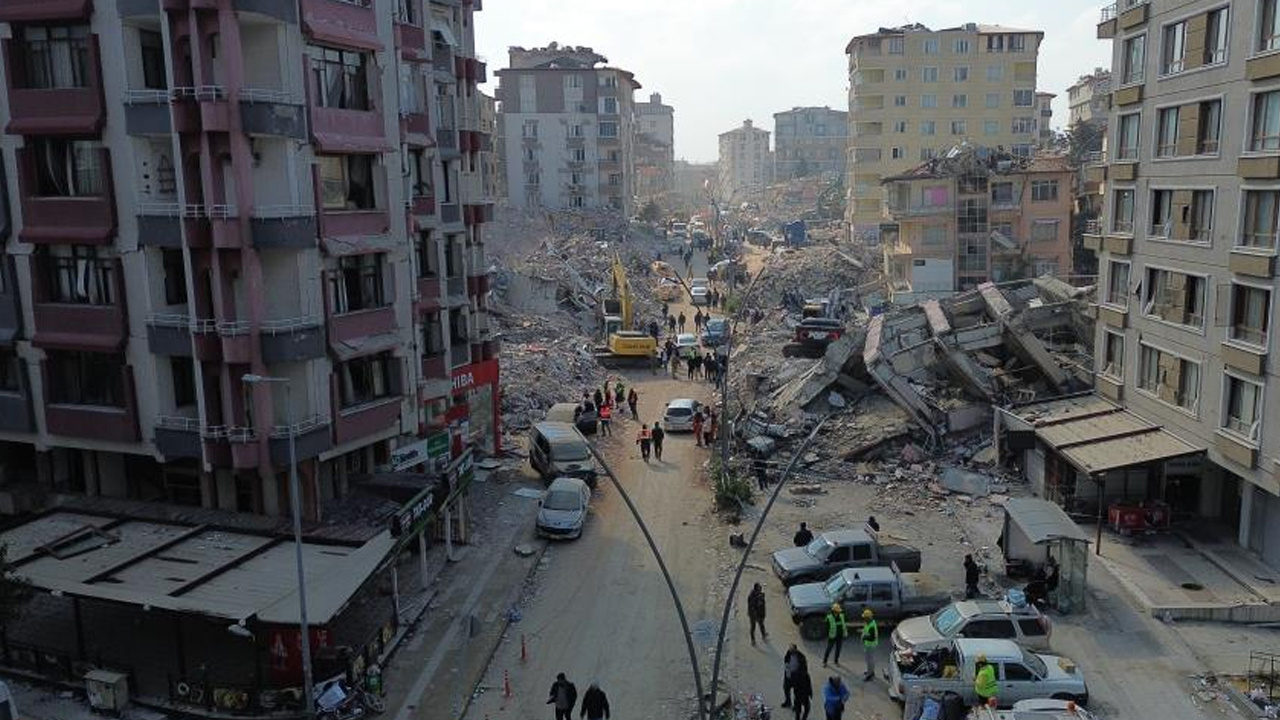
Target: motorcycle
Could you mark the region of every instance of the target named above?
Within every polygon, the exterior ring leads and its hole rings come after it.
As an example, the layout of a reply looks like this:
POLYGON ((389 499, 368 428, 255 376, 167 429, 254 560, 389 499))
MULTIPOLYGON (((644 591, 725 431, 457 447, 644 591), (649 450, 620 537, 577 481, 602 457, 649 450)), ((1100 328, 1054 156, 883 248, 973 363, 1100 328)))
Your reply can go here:
POLYGON ((342 676, 317 684, 315 694, 317 720, 358 720, 369 715, 379 714, 385 711, 385 702, 379 697, 361 688, 350 689, 342 676))

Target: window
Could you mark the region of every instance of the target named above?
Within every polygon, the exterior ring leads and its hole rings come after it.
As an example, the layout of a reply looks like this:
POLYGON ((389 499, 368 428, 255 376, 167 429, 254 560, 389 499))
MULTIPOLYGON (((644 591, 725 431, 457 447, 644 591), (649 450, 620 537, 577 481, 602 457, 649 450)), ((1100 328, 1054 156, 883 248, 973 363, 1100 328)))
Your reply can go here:
POLYGON ((0 346, 0 392, 19 392, 22 388, 22 362, 13 346, 0 346))
POLYGON ((904 148, 900 147, 891 147, 891 159, 902 159, 905 157, 905 153, 904 148))
POLYGON ((1117 189, 1113 195, 1112 232, 1118 233, 1133 234, 1133 220, 1135 191, 1131 189, 1117 189))
POLYGON ((966 121, 962 120, 953 120, 950 124, 950 131, 952 135, 963 135, 966 133, 967 127, 966 121))
POLYGON ((374 156, 370 155, 338 155, 326 156, 317 156, 319 165, 323 204, 324 209, 342 211, 367 210, 376 208, 373 175, 374 156))
POLYGON ((995 222, 991 223, 991 233, 997 233, 1003 238, 1011 240, 1014 238, 1013 226, 1011 222, 995 222))
POLYGON ((931 226, 923 228, 922 241, 925 246, 941 246, 946 244, 947 240, 947 228, 944 226, 931 226))
POLYGON ((1000 53, 1004 52, 1005 46, 1005 35, 987 35, 987 52, 992 53, 1000 53))
POLYGON ((936 157, 936 149, 923 147, 920 150, 920 160, 925 161, 936 157))
POLYGON ((1037 220, 1033 222, 1031 229, 1031 240, 1037 242, 1052 242, 1057 240, 1059 236, 1059 220, 1037 220))
POLYGON ((968 38, 956 38, 955 42, 951 47, 951 51, 958 55, 963 55, 969 52, 969 42, 968 38))
POLYGON ((343 409, 370 403, 394 395, 392 374, 395 369, 395 361, 390 352, 385 352, 374 355, 352 359, 340 365, 339 374, 340 403, 343 409))
POLYGON ((935 38, 930 39, 925 39, 922 44, 922 52, 926 55, 937 55, 939 52, 939 41, 935 38))
POLYGON ((938 82, 939 76, 939 71, 937 67, 926 67, 922 69, 922 81, 925 82, 934 83, 938 82))
POLYGON ((21 27, 17 32, 15 53, 21 68, 21 87, 36 89, 82 88, 87 86, 90 72, 89 55, 89 27, 85 25, 44 27, 36 26, 21 27))
POLYGON ((340 314, 377 308, 385 305, 383 282, 384 255, 380 253, 338 257, 338 267, 330 276, 330 296, 332 313, 340 314))
MULTIPOLYGON (((1185 227, 1185 239, 1200 242, 1211 242, 1214 212, 1214 203, 1215 193, 1211 190, 1195 190, 1191 192, 1190 205, 1180 205, 1179 209, 1181 226, 1185 227)), ((1180 240, 1183 233, 1178 233, 1180 240)))
POLYGON ((123 358, 120 354, 71 351, 48 351, 46 368, 48 373, 47 391, 51 402, 57 404, 87 405, 121 407, 125 404, 122 379, 123 358))
POLYGON ((1027 134, 1035 132, 1036 128, 1036 120, 1032 117, 1014 117, 1011 122, 1011 132, 1015 134, 1027 134))
POLYGON ((443 326, 439 312, 428 312, 423 316, 422 333, 423 353, 428 356, 438 356, 444 352, 443 326))
POLYGON ((1142 83, 1145 78, 1145 35, 1140 35, 1127 39, 1123 42, 1122 75, 1121 81, 1122 85, 1142 83))
POLYGON ((1179 107, 1162 108, 1158 111, 1157 126, 1157 138, 1156 157, 1170 157, 1176 155, 1179 118, 1179 107))
POLYGON ((1023 52, 1025 49, 1025 36, 1020 34, 1009 35, 1009 46, 1010 52, 1023 52))
POLYGON ((586 152, 584 147, 575 147, 570 149, 570 162, 578 163, 582 163, 586 161, 586 152))
POLYGON ((893 132, 901 134, 907 132, 908 121, 903 120, 894 121, 893 128, 893 132))
POLYGON ((397 22, 403 24, 418 25, 417 16, 418 0, 396 0, 394 17, 397 22))
POLYGON ((967 108, 967 95, 963 94, 954 94, 952 100, 952 108, 967 108))
POLYGON ((426 151, 420 148, 412 148, 402 155, 407 165, 409 188, 409 194, 413 197, 427 197, 432 196, 431 170, 426 151))
POLYGON ((1197 154, 1216 154, 1219 148, 1222 100, 1212 100, 1199 103, 1196 151, 1197 154))
POLYGON ((1241 247, 1274 250, 1276 246, 1278 224, 1277 220, 1280 209, 1280 190, 1245 190, 1245 215, 1241 236, 1236 244, 1241 247))
POLYGON ((921 96, 921 108, 937 108, 937 96, 932 94, 926 94, 921 96))
POLYGON ((907 97, 904 95, 896 95, 893 102, 895 107, 907 107, 907 97))
POLYGON ((540 185, 540 172, 536 171, 526 173, 525 184, 531 186, 536 186, 540 185))
POLYGON ((1155 395, 1165 402, 1193 412, 1197 412, 1200 386, 1200 368, 1198 363, 1170 354, 1148 345, 1140 344, 1138 388, 1155 395))
POLYGON ((1221 63, 1226 61, 1228 36, 1228 25, 1227 8, 1223 7, 1211 11, 1206 14, 1206 25, 1202 63, 1206 65, 1221 63))
POLYGON ((104 193, 104 174, 100 159, 102 154, 101 149, 93 142, 50 138, 39 138, 31 141, 36 173, 36 194, 45 197, 78 197, 99 196, 104 193))
POLYGON ((194 363, 191 357, 170 357, 170 370, 174 402, 175 407, 179 408, 197 405, 197 400, 194 363))
POLYGON ((986 78, 988 82, 1000 82, 1003 80, 1004 72, 1003 66, 999 65, 991 65, 986 68, 986 78))
POLYGON ((1204 322, 1205 292, 1206 283, 1205 278, 1174 271, 1148 267, 1144 288, 1146 295, 1144 314, 1168 322, 1192 328, 1203 328, 1204 322))
POLYGON ((616 88, 618 85, 618 80, 615 74, 610 73, 601 75, 599 79, 599 85, 608 88, 616 88))
POLYGON ((138 29, 138 34, 140 59, 142 68, 143 86, 148 89, 164 89, 168 87, 163 39, 161 33, 155 31, 138 29))
POLYGON ((1026 667, 1019 663, 1003 663, 1004 677, 1004 681, 1009 682, 1028 682, 1040 679, 1026 667))
POLYGON ((83 245, 47 245, 37 247, 36 252, 37 265, 42 269, 42 298, 44 302, 70 304, 99 305, 111 305, 115 303, 116 288, 115 281, 115 259, 99 253, 106 253, 95 246, 83 245))
POLYGON ((1104 335, 1104 352, 1102 374, 1117 380, 1123 380, 1124 374, 1124 361, 1125 339, 1122 334, 1106 331, 1104 335))
POLYGON ((622 175, 619 173, 610 173, 608 177, 608 185, 613 186, 620 186, 622 183, 622 175))
POLYGON ((871 585, 870 592, 870 602, 891 602, 894 597, 893 590, 895 586, 888 583, 879 582, 871 585))
POLYGON ((416 239, 414 250, 417 278, 438 278, 440 273, 439 241, 430 230, 420 231, 416 239))
POLYGON ((524 120, 522 127, 522 137, 527 138, 538 138, 538 120, 524 120))
POLYGON ((1180 21, 1164 27, 1162 34, 1161 63, 1161 74, 1166 75, 1181 72, 1184 68, 1186 45, 1186 21, 1180 21))
POLYGON ((1058 180, 1032 180, 1031 185, 1032 192, 1031 195, 1032 201, 1038 202, 1051 201, 1056 201, 1058 198, 1058 180))
POLYGON ((1034 103, 1034 90, 1026 89, 1022 90, 1014 90, 1013 95, 1013 107, 1033 107, 1034 103))
POLYGON ((182 251, 178 249, 161 248, 161 256, 165 301, 166 305, 187 305, 187 290, 184 260, 182 251))
POLYGON ((968 80, 969 70, 968 66, 953 67, 953 82, 964 82, 968 80))
POLYGON ((1250 143, 1249 149, 1253 151, 1273 151, 1280 150, 1280 90, 1255 94, 1252 107, 1250 143))
POLYGON ((618 124, 615 122, 599 122, 599 137, 608 138, 614 138, 618 137, 618 124))
POLYGON ((370 110, 368 86, 367 53, 316 46, 311 46, 308 53, 311 63, 314 80, 314 96, 319 107, 358 110, 370 110))
POLYGON ((608 115, 614 115, 618 114, 618 101, 616 97, 612 96, 607 96, 600 99, 602 107, 601 112, 608 115))
POLYGON ((1233 375, 1224 375, 1225 390, 1224 395, 1225 412, 1223 414, 1222 428, 1240 435, 1255 443, 1261 438, 1262 407, 1263 386, 1233 375))
POLYGON ((960 272, 983 274, 987 268, 987 239, 983 237, 963 238, 960 243, 958 268, 960 272))
POLYGON ((984 135, 989 136, 994 136, 999 134, 999 121, 995 120, 984 120, 984 135))
POLYGON ((887 42, 887 50, 888 54, 904 54, 905 50, 905 45, 903 37, 890 37, 887 42))
POLYGON ((1140 124, 1140 114, 1120 115, 1117 143, 1117 160, 1138 160, 1140 124))
POLYGON ((1262 52, 1280 49, 1280 13, 1278 7, 1280 0, 1260 0, 1260 19, 1256 47, 1257 51, 1262 52))
POLYGON ((921 121, 920 127, 921 135, 934 135, 936 131, 936 121, 930 120, 921 121))
POLYGON ((1108 280, 1106 288, 1106 293, 1103 300, 1106 304, 1124 308, 1128 308, 1130 293, 1129 285, 1130 279, 1130 263, 1112 260, 1108 268, 1108 280))
POLYGON ((569 184, 573 186, 579 186, 583 185, 583 174, 579 172, 570 172, 569 184))
POLYGON ((570 74, 564 77, 564 87, 570 89, 581 89, 584 85, 582 76, 578 74, 570 74))
POLYGON ((1000 100, 1001 96, 1000 93, 987 93, 985 96, 985 108, 992 109, 1000 107, 1000 100))
POLYGON ((908 69, 904 68, 894 68, 894 80, 899 82, 908 80, 908 69))
POLYGON ((1268 336, 1271 294, 1269 289, 1250 285, 1235 284, 1231 285, 1231 324, 1229 330, 1229 339, 1265 348, 1268 344, 1268 336))
POLYGON ((1151 196, 1151 226, 1149 236, 1166 239, 1173 236, 1173 211, 1172 202, 1173 190, 1153 190, 1151 196))

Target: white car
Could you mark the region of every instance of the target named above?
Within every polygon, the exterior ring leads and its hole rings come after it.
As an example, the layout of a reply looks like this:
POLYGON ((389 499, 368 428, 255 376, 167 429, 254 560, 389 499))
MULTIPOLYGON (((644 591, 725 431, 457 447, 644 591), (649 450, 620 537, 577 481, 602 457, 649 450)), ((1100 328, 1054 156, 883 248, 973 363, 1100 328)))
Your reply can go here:
POLYGON ((693 416, 701 408, 701 404, 695 400, 684 398, 669 400, 664 413, 662 423, 665 430, 669 432, 674 431, 691 431, 693 427, 693 416))
POLYGON ((691 288, 709 288, 709 280, 706 278, 689 278, 689 284, 691 288))
POLYGON ((688 359, 699 353, 699 342, 697 336, 691 333, 682 333, 677 335, 675 344, 677 352, 680 358, 688 359))
POLYGON ((709 289, 704 286, 693 286, 690 290, 690 304, 696 306, 705 305, 709 305, 709 289))
POLYGON ((553 539, 573 539, 581 536, 585 523, 591 497, 591 490, 583 480, 571 477, 557 477, 550 485, 540 501, 536 524, 538 534, 553 539))

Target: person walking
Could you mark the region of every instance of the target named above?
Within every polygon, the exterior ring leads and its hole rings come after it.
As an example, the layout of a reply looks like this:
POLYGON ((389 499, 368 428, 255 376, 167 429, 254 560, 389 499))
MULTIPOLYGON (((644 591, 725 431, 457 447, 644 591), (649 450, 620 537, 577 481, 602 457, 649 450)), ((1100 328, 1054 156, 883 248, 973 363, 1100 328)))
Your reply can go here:
POLYGON ((752 460, 752 468, 757 480, 758 489, 762 492, 766 490, 768 486, 768 479, 766 471, 766 463, 763 457, 757 456, 752 460))
POLYGON ((714 410, 710 410, 710 419, 704 431, 704 443, 709 447, 716 438, 718 431, 718 415, 714 410))
POLYGON ((602 405, 598 411, 599 429, 600 436, 611 436, 612 405, 602 405))
POLYGON ((863 646, 865 667, 863 679, 865 683, 875 679, 875 661, 874 654, 879 642, 878 626, 874 617, 874 612, 870 608, 866 608, 862 611, 863 625, 861 631, 861 638, 863 646))
POLYGON ((759 627, 762 640, 767 640, 768 636, 764 623, 766 612, 766 599, 761 584, 756 582, 748 597, 748 616, 750 624, 750 634, 752 646, 756 646, 755 631, 759 627))
POLYGON ((638 412, 637 408, 638 402, 638 395, 634 387, 631 387, 627 396, 627 403, 633 419, 638 419, 638 412))
POLYGON ((1046 600, 1051 607, 1056 607, 1058 594, 1057 593, 1060 581, 1060 571, 1058 563, 1055 558, 1049 557, 1046 564, 1047 568, 1044 585, 1046 594, 1046 600))
POLYGON ((613 405, 613 399, 610 387, 608 381, 606 380, 602 388, 603 392, 602 393, 603 401, 602 406, 607 405, 613 405))
POLYGON ((812 681, 806 665, 802 665, 793 680, 792 691, 794 698, 794 720, 808 720, 811 707, 811 702, 813 694, 812 681))
POLYGON ((620 378, 615 384, 614 393, 614 400, 620 412, 622 411, 622 405, 625 400, 626 396, 624 391, 626 387, 620 378))
POLYGON ((843 642, 848 636, 848 623, 840 603, 833 603, 831 611, 826 614, 827 634, 828 640, 823 658, 823 667, 827 667, 830 655, 834 649, 835 665, 840 665, 840 655, 843 642))
POLYGON ((596 388, 593 394, 593 398, 596 408, 600 408, 603 407, 603 394, 600 388, 596 388))
POLYGON ((676 318, 672 315, 668 315, 666 318, 666 325, 668 330, 668 334, 674 334, 676 330, 676 318))
POLYGON ((704 317, 701 310, 697 310, 694 316, 694 322, 695 332, 701 332, 703 327, 704 317))
POLYGON ((684 333, 686 326, 686 317, 683 311, 681 311, 678 317, 678 321, 677 322, 680 333, 684 333))
POLYGON ((806 522, 801 522, 798 530, 793 537, 793 543, 795 547, 806 547, 813 539, 813 533, 807 527, 806 522))
POLYGON ((588 720, 608 720, 610 716, 610 709, 606 694, 601 690, 596 682, 592 682, 583 697, 580 714, 580 718, 588 720))
POLYGON ((658 422, 655 422, 651 432, 651 436, 654 454, 655 458, 660 462, 662 461, 663 444, 665 437, 665 431, 658 422))
POLYGON ((577 690, 573 683, 567 680, 564 672, 557 674, 555 682, 551 686, 547 703, 553 705, 555 713, 555 720, 571 720, 573 708, 577 698, 577 690))
POLYGON ((848 688, 844 684, 839 676, 830 676, 828 681, 824 687, 824 708, 827 720, 842 720, 842 715, 850 695, 848 688))
POLYGON ((687 360, 688 369, 687 376, 687 380, 693 380, 700 370, 701 362, 701 356, 694 352, 687 360))
POLYGON ((695 440, 695 445, 701 448, 702 444, 701 438, 704 421, 703 415, 700 410, 696 410, 691 421, 692 425, 692 430, 695 440))
POLYGON ((661 313, 664 324, 669 316, 669 307, 667 302, 663 301, 661 305, 661 313))
POLYGON ((638 433, 636 442, 640 447, 643 461, 647 463, 649 459, 651 449, 652 435, 647 425, 643 424, 638 433))
POLYGON ((977 671, 975 676, 974 687, 979 706, 987 706, 991 700, 997 696, 998 686, 994 664, 989 663, 985 654, 979 654, 976 659, 977 671))
POLYGON ((971 554, 966 554, 964 560, 965 582, 965 599, 972 599, 978 596, 978 585, 980 577, 980 569, 971 554))
POLYGON ((783 661, 784 669, 783 688, 784 700, 781 707, 786 708, 792 706, 792 693, 798 675, 802 670, 807 673, 807 658, 798 648, 796 644, 792 643, 784 655, 783 661))

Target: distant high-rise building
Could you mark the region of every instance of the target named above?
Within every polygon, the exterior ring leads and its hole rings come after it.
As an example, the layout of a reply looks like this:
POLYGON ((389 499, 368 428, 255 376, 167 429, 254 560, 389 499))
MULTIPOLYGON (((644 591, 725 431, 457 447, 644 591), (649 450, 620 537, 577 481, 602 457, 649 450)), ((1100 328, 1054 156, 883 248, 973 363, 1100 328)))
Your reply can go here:
POLYGON ((844 174, 846 170, 846 155, 848 144, 848 112, 824 107, 796 107, 789 110, 774 114, 775 176, 778 180, 829 172, 844 174))
POLYGON ((1039 142, 1038 104, 1036 98, 1037 58, 1043 32, 972 23, 935 32, 918 23, 854 37, 845 48, 848 56, 850 132, 846 180, 848 199, 845 218, 855 236, 874 237, 883 218, 884 194, 880 179, 900 173, 964 140, 988 147, 1002 147, 1015 155, 1030 156, 1039 142))
POLYGON ((561 46, 553 42, 546 47, 530 49, 515 47, 509 48, 509 67, 495 72, 499 79, 498 96, 508 203, 516 207, 564 209, 609 208, 631 215, 634 194, 636 125, 633 92, 641 87, 630 72, 606 65, 608 59, 587 47, 561 46))
POLYGON ((719 134, 719 152, 717 192, 722 202, 732 203, 745 201, 751 194, 761 191, 772 179, 772 154, 770 150, 770 132, 754 127, 752 120, 746 119, 741 127, 719 134))
POLYGON ((635 194, 641 203, 674 189, 674 107, 663 103, 661 94, 652 93, 648 102, 636 102, 635 194))

